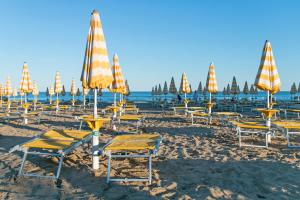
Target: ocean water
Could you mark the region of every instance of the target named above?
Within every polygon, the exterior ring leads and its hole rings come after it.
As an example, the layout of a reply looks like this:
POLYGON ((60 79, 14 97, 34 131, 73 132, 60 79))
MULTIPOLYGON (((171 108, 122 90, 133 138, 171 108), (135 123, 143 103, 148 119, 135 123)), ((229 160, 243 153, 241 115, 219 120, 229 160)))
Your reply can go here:
MULTIPOLYGON (((150 92, 131 92, 131 94, 126 98, 131 101, 147 102, 152 101, 153 97, 150 92)), ((282 100, 284 101, 291 100, 291 96, 289 92, 285 91, 281 91, 274 95, 277 101, 278 100, 282 100)), ((114 94, 109 92, 103 92, 102 96, 99 96, 99 100, 105 102, 113 102, 114 96, 114 94)), ((261 91, 257 93, 259 94, 252 96, 254 97, 258 100, 262 100, 266 99, 266 93, 261 91)), ((43 102, 48 100, 46 99, 48 99, 45 92, 40 92, 40 95, 38 96, 38 100, 43 102)), ((72 96, 67 92, 65 96, 59 96, 60 101, 61 100, 68 101, 72 99, 72 96)), ((215 98, 220 99, 224 99, 224 95, 220 92, 211 96, 215 98)), ((160 95, 161 100, 162 99, 166 98, 169 100, 175 97, 171 94, 167 94, 169 95, 160 95)), ((241 94, 237 96, 239 97, 237 98, 247 98, 251 99, 252 95, 247 95, 241 94)), ((187 94, 187 98, 193 99, 194 97, 194 93, 190 94, 187 94)), ((82 96, 77 97, 76 95, 75 97, 76 100, 83 100, 82 96)), ((89 95, 85 97, 87 98, 85 99, 93 99, 93 96, 89 95)), ((29 95, 27 99, 32 100, 33 99, 33 95, 29 95)), ((198 95, 198 99, 199 98, 203 99, 203 95, 198 95)), ((52 96, 53 101, 56 97, 57 96, 52 96)), ((119 95, 117 93, 117 99, 119 99, 119 95)), ((19 95, 16 99, 20 99, 19 95)), ((184 95, 181 95, 182 98, 184 98, 184 95)), ((208 97, 208 94, 205 96, 208 97)))

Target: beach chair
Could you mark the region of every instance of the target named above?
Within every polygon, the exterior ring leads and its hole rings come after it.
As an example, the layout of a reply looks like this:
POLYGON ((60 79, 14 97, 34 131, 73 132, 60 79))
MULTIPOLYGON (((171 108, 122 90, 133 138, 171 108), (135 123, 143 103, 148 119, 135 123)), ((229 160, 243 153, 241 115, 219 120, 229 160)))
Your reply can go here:
POLYGON ((300 136, 300 122, 292 121, 276 121, 271 123, 275 124, 274 125, 280 129, 282 129, 284 133, 288 143, 288 147, 295 148, 299 148, 300 146, 300 145, 293 145, 291 141, 291 137, 294 135, 295 136, 300 136))
POLYGON ((234 112, 213 112, 212 115, 212 117, 217 117, 219 120, 220 118, 221 124, 225 125, 230 121, 234 121, 232 120, 239 121, 240 118, 242 118, 242 115, 240 113, 234 112))
POLYGON ((10 154, 15 151, 19 151, 23 152, 23 157, 19 171, 16 177, 33 177, 53 179, 56 180, 57 187, 61 185, 61 181, 59 178, 61 170, 64 157, 71 152, 76 148, 82 144, 91 140, 92 138, 92 132, 73 130, 50 130, 45 133, 34 138, 20 145, 14 147, 10 150, 10 154), (27 159, 28 155, 33 155, 51 157, 58 157, 59 160, 57 169, 55 175, 43 175, 31 173, 25 173, 24 170, 25 163, 27 159))
POLYGON ((199 110, 188 110, 187 112, 187 116, 190 116, 192 124, 193 126, 195 123, 194 124, 195 120, 196 119, 204 119, 208 122, 205 123, 208 124, 210 120, 210 116, 209 114, 199 110))
POLYGON ((239 145, 240 147, 244 146, 253 147, 257 147, 268 148, 268 141, 270 137, 274 135, 274 130, 264 125, 263 123, 255 121, 251 122, 239 121, 230 121, 230 122, 236 129, 236 133, 238 136, 239 141, 239 145), (258 145, 242 142, 242 139, 245 138, 249 138, 249 137, 253 138, 254 135, 263 135, 265 139, 265 145, 258 145))
POLYGON ((137 115, 127 114, 126 115, 122 115, 117 117, 117 122, 119 125, 122 124, 131 124, 135 123, 136 131, 138 131, 140 126, 142 125, 145 119, 145 117, 141 115, 137 115))
POLYGON ((108 156, 107 175, 107 184, 111 181, 126 181, 124 182, 136 181, 149 182, 151 185, 152 177, 152 157, 157 155, 159 150, 160 145, 162 140, 161 136, 157 134, 140 134, 138 135, 125 135, 117 136, 107 143, 102 149, 102 155, 108 156), (148 158, 149 163, 148 166, 148 177, 144 178, 110 178, 111 164, 112 158, 148 158))
POLYGON ((284 114, 286 120, 288 118, 288 114, 292 115, 296 115, 299 120, 300 118, 300 109, 285 109, 283 110, 284 114))

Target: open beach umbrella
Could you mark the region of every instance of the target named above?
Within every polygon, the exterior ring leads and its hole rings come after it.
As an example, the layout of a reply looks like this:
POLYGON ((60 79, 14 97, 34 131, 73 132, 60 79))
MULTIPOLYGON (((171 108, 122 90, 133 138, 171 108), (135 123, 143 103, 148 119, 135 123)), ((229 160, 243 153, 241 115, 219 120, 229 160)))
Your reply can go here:
MULTIPOLYGON (((266 41, 264 46, 260 64, 256 78, 255 82, 255 86, 258 88, 267 92, 267 109, 270 109, 270 94, 274 94, 280 91, 281 82, 279 76, 276 65, 272 50, 271 43, 268 41, 266 41)), ((271 126, 271 119, 267 117, 267 126, 271 126)))
POLYGON ((72 106, 74 106, 75 102, 76 88, 76 84, 74 79, 72 79, 70 93, 72 97, 72 106))
POLYGON ((186 94, 191 92, 191 90, 189 89, 191 89, 185 73, 182 74, 182 75, 180 87, 180 93, 184 93, 184 100, 186 110, 188 106, 188 100, 187 102, 186 94))
POLYGON ((37 84, 35 83, 33 83, 33 87, 32 94, 34 97, 33 104, 34 102, 34 110, 36 110, 37 103, 39 94, 39 90, 37 84))
POLYGON ((212 105, 211 99, 211 95, 212 93, 216 93, 218 91, 216 77, 215 71, 215 67, 213 63, 214 62, 212 62, 209 67, 207 78, 206 85, 207 90, 209 93, 208 111, 209 114, 211 114, 211 106, 209 105, 212 105))
MULTIPOLYGON (((293 95, 295 95, 297 93, 297 87, 296 87, 296 83, 294 82, 291 87, 291 89, 290 89, 291 98, 293 98, 293 95)), ((292 100, 293 100, 293 99, 292 100)))
POLYGON ((50 86, 49 95, 49 103, 52 104, 52 96, 55 95, 54 87, 52 83, 50 86))
MULTIPOLYGON (((106 44, 99 13, 95 9, 91 15, 89 31, 86 46, 83 67, 81 75, 82 87, 92 89, 94 90, 94 110, 93 112, 94 118, 98 118, 97 109, 97 89, 104 89, 109 87, 113 80, 112 72, 110 67, 108 54, 106 44)), ((98 154, 99 144, 99 134, 98 130, 94 130, 93 137, 93 169, 99 169, 99 158, 98 154)))
POLYGON ((58 113, 59 107, 59 95, 62 91, 62 86, 60 73, 58 72, 56 72, 55 79, 54 92, 55 90, 56 96, 56 113, 58 113))
MULTIPOLYGON (((124 93, 125 89, 126 88, 124 79, 119 62, 119 59, 117 54, 116 53, 113 57, 112 73, 113 79, 110 89, 110 91, 114 93, 114 106, 116 106, 117 94, 118 92, 120 95, 120 102, 121 100, 121 95, 124 93)), ((114 118, 116 118, 116 110, 114 110, 114 118)))

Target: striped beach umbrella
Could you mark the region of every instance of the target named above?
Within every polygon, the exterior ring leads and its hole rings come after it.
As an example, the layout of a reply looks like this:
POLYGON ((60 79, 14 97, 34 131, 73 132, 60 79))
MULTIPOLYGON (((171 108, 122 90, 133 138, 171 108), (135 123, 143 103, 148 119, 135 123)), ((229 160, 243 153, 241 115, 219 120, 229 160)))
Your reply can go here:
MULTIPOLYGON (((217 85, 215 70, 215 66, 214 66, 213 62, 212 62, 209 67, 207 78, 206 85, 207 90, 209 93, 209 102, 211 105, 211 94, 213 93, 217 93, 218 90, 217 85)), ((208 106, 208 111, 210 115, 211 112, 211 106, 208 106)))
POLYGON ((271 43, 267 40, 265 43, 263 50, 260 64, 257 75, 255 81, 255 86, 259 89, 263 90, 267 92, 267 107, 269 110, 270 106, 270 93, 274 94, 281 90, 280 89, 281 83, 276 65, 272 50, 271 43))
POLYGON ((22 71, 20 87, 20 92, 24 93, 24 99, 25 103, 27 102, 27 98, 26 96, 27 94, 32 92, 33 88, 33 86, 32 82, 30 78, 29 70, 28 66, 26 62, 24 62, 22 71))
POLYGON ((34 110, 36 110, 37 100, 38 102, 39 91, 38 87, 36 83, 33 83, 33 87, 32 94, 34 97, 34 102, 33 100, 34 106, 34 110))
POLYGON ((184 99, 185 107, 187 110, 188 106, 188 102, 186 97, 186 93, 187 94, 191 92, 191 89, 185 73, 182 74, 182 75, 180 87, 180 93, 184 93, 184 99))
MULTIPOLYGON (((105 39, 101 21, 99 13, 95 9, 91 15, 90 25, 87 40, 84 59, 83 67, 81 75, 82 87, 92 89, 94 90, 94 108, 93 112, 94 118, 98 118, 97 109, 97 93, 98 89, 104 89, 109 87, 113 80, 112 72, 110 66, 109 62, 109 58, 105 39)), ((99 169, 99 158, 98 154, 99 148, 99 130, 94 130, 93 137, 93 169, 99 169)))
POLYGON ((246 81, 244 85, 243 92, 246 96, 247 95, 249 94, 249 89, 247 81, 246 81))
POLYGON ((231 90, 230 93, 234 95, 237 95, 238 93, 238 87, 236 79, 236 78, 234 75, 231 86, 231 90))
MULTIPOLYGON (((112 73, 113 79, 112 83, 110 87, 110 91, 114 93, 114 106, 116 106, 116 102, 117 94, 115 93, 120 93, 120 102, 122 99, 122 94, 125 93, 126 93, 126 88, 124 79, 119 62, 119 59, 117 54, 116 53, 113 57, 112 73)), ((115 118, 116 116, 116 111, 115 109, 114 116, 115 118)))
POLYGON ((5 97, 5 88, 3 84, 0 84, 0 108, 2 108, 3 102, 2 103, 3 97, 4 95, 5 97))
POLYGON ((8 98, 9 101, 9 98, 12 94, 13 90, 12 92, 11 81, 10 77, 7 77, 6 83, 5 86, 5 96, 9 97, 8 98))
POLYGON ((126 85, 124 92, 124 94, 125 96, 129 96, 131 93, 129 85, 127 80, 125 80, 125 87, 126 85))
POLYGON ((15 88, 14 87, 12 95, 14 99, 15 102, 17 95, 18 97, 18 90, 19 89, 15 88))
POLYGON ((89 89, 87 88, 82 88, 83 100, 83 105, 85 109, 86 101, 86 97, 89 93, 89 89))
POLYGON ((55 79, 54 92, 55 90, 56 96, 56 113, 58 113, 59 107, 59 95, 62 91, 62 86, 60 73, 58 72, 56 72, 55 79))
POLYGON ((174 79, 172 76, 169 88, 169 93, 174 94, 174 95, 177 94, 177 90, 174 79))
POLYGON ((72 104, 74 107, 75 102, 76 88, 76 84, 74 79, 72 79, 70 93, 72 97, 72 104))
POLYGON ((49 99, 51 105, 52 103, 52 96, 55 95, 54 87, 52 83, 50 86, 49 92, 49 96, 50 98, 49 99))

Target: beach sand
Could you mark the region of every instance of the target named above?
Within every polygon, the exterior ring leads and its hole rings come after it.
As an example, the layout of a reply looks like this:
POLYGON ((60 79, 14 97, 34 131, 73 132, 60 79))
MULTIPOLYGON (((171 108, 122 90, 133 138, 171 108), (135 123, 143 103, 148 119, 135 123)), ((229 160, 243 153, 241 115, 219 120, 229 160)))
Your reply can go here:
MULTIPOLYGON (((61 176, 63 187, 58 189, 53 180, 23 178, 15 182, 14 176, 18 169, 21 159, 21 154, 17 152, 6 154, 10 148, 52 128, 78 128, 79 123, 71 115, 63 117, 45 116, 40 125, 32 121, 29 125, 13 122, 0 124, 0 199, 300 199, 300 151, 296 149, 288 149, 285 139, 281 136, 275 138, 268 149, 256 148, 240 148, 234 130, 216 123, 210 126, 200 123, 194 126, 182 116, 175 116, 161 113, 145 112, 146 119, 141 131, 148 133, 159 133, 164 138, 158 156, 153 159, 153 181, 151 185, 144 183, 106 183, 107 161, 105 157, 100 157, 100 169, 94 172, 91 168, 90 146, 86 144, 78 148, 64 160, 61 176)), ((124 160, 113 160, 111 175, 121 177, 127 176, 132 177, 140 175, 146 176, 147 161, 139 159, 128 159, 124 160)), ((36 171, 49 172, 53 170, 57 161, 56 159, 44 159, 36 157, 30 157, 24 170, 32 172, 36 171)), ((107 127, 101 130, 101 146, 116 134, 107 127)), ((122 125, 121 130, 128 131, 128 126, 122 125)))

